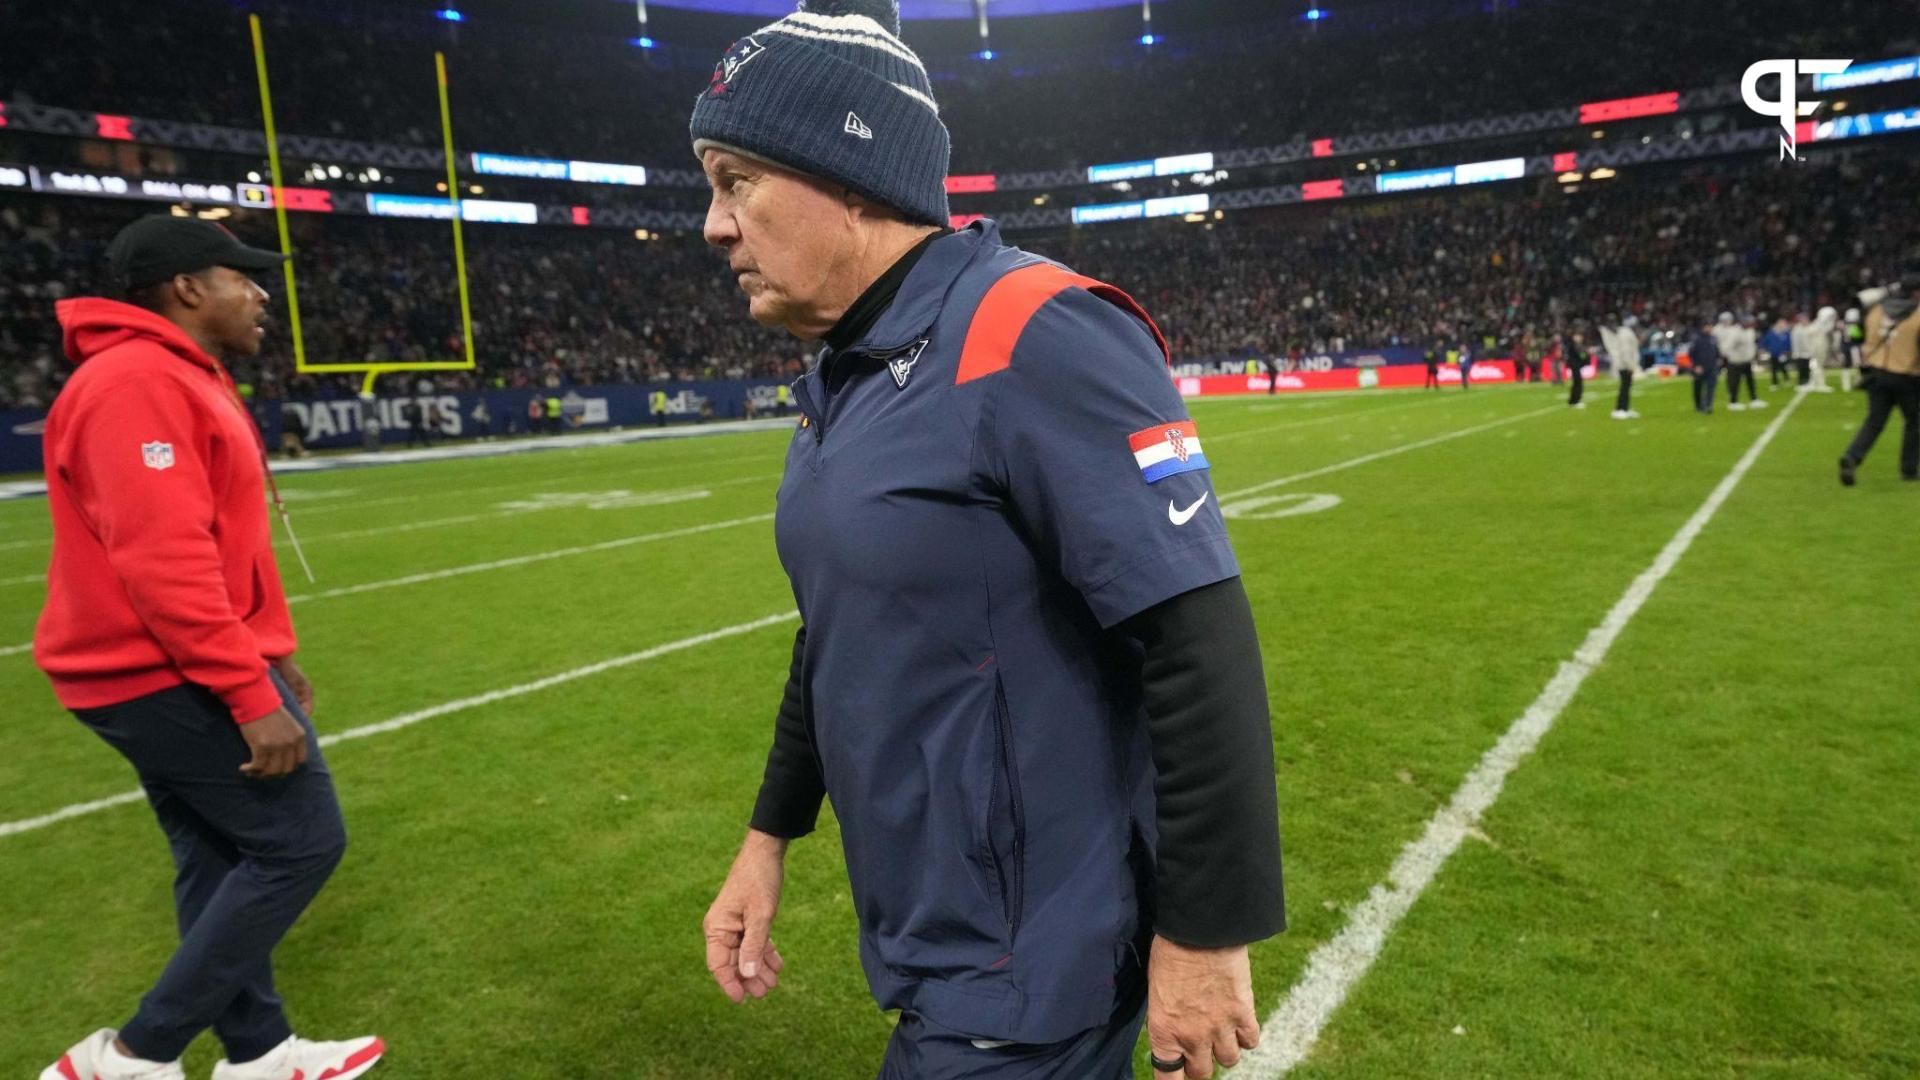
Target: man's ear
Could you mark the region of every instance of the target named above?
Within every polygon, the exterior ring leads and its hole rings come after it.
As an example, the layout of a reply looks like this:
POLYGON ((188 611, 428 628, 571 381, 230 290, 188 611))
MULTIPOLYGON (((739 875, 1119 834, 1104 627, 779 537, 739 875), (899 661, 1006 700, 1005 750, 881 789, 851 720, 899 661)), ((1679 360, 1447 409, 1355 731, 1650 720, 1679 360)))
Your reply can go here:
POLYGON ((180 306, 189 310, 194 310, 204 305, 208 296, 208 282, 203 275, 183 273, 175 275, 171 283, 172 294, 180 306))
POLYGON ((842 188, 842 200, 850 222, 857 224, 869 219, 874 215, 875 206, 870 200, 849 188, 842 188))

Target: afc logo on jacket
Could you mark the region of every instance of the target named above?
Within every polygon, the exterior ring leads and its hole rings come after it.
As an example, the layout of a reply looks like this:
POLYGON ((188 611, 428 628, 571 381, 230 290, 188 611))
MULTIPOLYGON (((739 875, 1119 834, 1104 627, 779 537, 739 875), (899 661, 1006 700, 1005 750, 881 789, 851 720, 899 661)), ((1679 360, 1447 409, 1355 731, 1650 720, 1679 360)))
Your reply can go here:
POLYGON ((175 463, 174 451, 172 445, 166 442, 155 441, 141 444, 142 461, 147 468, 159 471, 173 467, 175 463))

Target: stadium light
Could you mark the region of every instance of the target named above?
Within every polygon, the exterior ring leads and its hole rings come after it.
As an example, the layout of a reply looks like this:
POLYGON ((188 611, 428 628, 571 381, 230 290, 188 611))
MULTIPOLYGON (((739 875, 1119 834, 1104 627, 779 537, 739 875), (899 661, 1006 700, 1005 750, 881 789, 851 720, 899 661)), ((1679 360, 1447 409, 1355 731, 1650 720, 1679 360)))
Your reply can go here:
POLYGON ((983 61, 992 61, 995 57, 995 52, 991 49, 984 49, 975 54, 977 58, 983 61))
POLYGON ((1152 46, 1157 42, 1158 38, 1153 33, 1146 33, 1141 36, 1139 40, 1143 46, 1152 46))
POLYGON ((1326 17, 1328 12, 1316 6, 1311 8, 1307 11, 1305 16, 1308 21, 1319 21, 1326 17))
POLYGON ((449 7, 441 9, 436 12, 436 16, 443 21, 454 22, 456 23, 464 21, 464 17, 462 13, 454 8, 449 7))
POLYGON ((654 39, 648 36, 641 36, 631 39, 633 44, 643 49, 651 49, 655 47, 654 39))

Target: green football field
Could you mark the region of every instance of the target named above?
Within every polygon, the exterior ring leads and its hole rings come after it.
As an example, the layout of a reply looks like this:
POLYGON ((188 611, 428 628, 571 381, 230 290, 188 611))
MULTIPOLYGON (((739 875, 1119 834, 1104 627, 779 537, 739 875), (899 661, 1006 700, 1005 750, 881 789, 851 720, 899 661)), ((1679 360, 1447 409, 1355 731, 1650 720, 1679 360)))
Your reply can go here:
MULTIPOLYGON (((1212 401, 1193 405, 1261 628, 1273 714, 1292 929, 1254 949, 1256 992, 1272 1052, 1235 1075, 1335 1077, 1915 1077, 1920 1063, 1920 484, 1899 483, 1889 436, 1851 491, 1836 484, 1833 464, 1864 408, 1858 394, 1777 395, 1767 411, 1697 417, 1677 384, 1644 391, 1639 422, 1610 421, 1605 379, 1587 412, 1569 412, 1546 387, 1212 401), (1540 741, 1525 757, 1481 759, 1523 718, 1540 741), (1452 814, 1457 791, 1493 800, 1483 816, 1452 814)), ((764 432, 286 476, 282 482, 319 582, 281 554, 323 733, 354 840, 344 865, 278 953, 279 983, 301 1033, 323 1038, 378 1031, 392 1047, 377 1076, 398 1078, 871 1077, 892 1023, 866 996, 835 828, 795 845, 776 935, 789 966, 769 999, 732 1006, 704 972, 699 922, 745 829, 787 664, 795 618, 769 521, 788 434, 764 432)), ((93 1028, 122 1023, 171 950, 168 853, 144 805, 130 799, 131 770, 59 708, 25 650, 40 603, 49 529, 42 500, 0 502, 0 1077, 30 1076, 93 1028)), ((205 1038, 189 1054, 190 1074, 204 1076, 219 1048, 205 1038)))

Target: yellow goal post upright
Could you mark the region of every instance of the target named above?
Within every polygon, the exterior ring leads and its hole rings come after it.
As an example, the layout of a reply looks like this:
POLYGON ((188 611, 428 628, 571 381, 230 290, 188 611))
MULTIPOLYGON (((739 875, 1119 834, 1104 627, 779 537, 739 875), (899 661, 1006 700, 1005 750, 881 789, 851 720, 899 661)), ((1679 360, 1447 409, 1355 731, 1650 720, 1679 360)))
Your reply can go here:
POLYGON ((442 131, 459 301, 464 358, 455 360, 381 363, 363 362, 309 362, 306 353, 296 284, 295 261, 289 230, 286 203, 261 20, 257 14, 248 15, 269 160, 274 209, 280 249, 288 258, 283 268, 297 374, 365 373, 362 393, 370 393, 379 375, 415 371, 476 370, 470 298, 462 226, 462 208, 459 190, 449 104, 445 52, 435 52, 435 67, 442 131))

